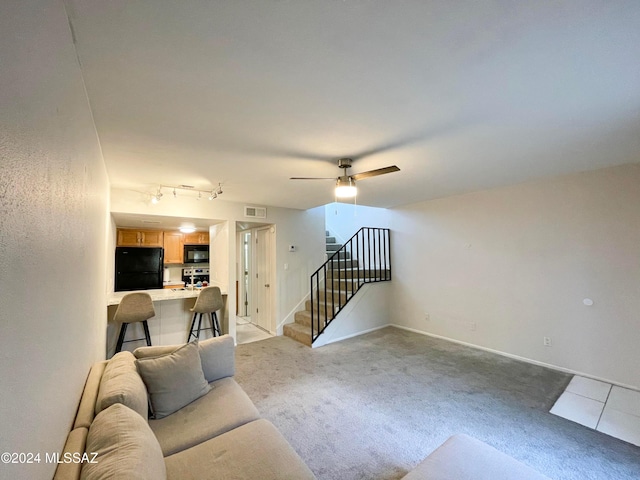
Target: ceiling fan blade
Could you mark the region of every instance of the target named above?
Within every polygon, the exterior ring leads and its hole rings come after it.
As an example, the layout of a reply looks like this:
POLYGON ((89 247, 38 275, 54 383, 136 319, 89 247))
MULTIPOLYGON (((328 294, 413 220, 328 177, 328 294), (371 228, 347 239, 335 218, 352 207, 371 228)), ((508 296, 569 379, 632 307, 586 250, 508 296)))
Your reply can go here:
POLYGON ((336 178, 334 177, 290 177, 291 180, 334 180, 335 182, 336 178))
POLYGON ((349 176, 356 181, 363 179, 376 176, 399 171, 401 170, 397 166, 393 165, 393 166, 386 167, 360 173, 349 176))

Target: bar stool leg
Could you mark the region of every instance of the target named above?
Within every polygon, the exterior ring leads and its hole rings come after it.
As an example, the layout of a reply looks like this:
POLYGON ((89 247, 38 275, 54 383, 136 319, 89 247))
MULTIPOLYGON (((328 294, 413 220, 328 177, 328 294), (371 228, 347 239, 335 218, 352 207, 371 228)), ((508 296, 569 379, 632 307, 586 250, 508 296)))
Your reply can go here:
POLYGON ((215 311, 211 313, 212 319, 212 324, 213 336, 221 336, 221 332, 220 327, 217 316, 217 314, 215 311))
POLYGON ((198 323, 197 334, 197 338, 199 341, 199 339, 201 328, 202 319, 203 313, 200 313, 198 323))
POLYGON ((125 336, 128 324, 126 323, 122 323, 121 326, 118 339, 117 341, 116 348, 114 354, 119 352, 121 351, 125 336))
POLYGON ((192 320, 190 329, 187 340, 187 344, 189 342, 192 336, 194 336, 193 330, 194 330, 195 323, 197 315, 197 312, 194 312, 193 320, 192 320))
POLYGON ((147 320, 145 320, 141 323, 143 323, 143 327, 144 329, 147 346, 152 346, 149 329, 148 326, 147 320))

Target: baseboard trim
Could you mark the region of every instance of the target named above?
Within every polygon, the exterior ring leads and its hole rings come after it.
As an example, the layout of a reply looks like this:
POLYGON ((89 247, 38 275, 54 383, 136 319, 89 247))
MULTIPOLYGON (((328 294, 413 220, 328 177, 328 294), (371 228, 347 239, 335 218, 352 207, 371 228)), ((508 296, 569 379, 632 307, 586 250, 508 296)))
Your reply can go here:
POLYGON ((333 339, 325 343, 316 345, 312 345, 312 348, 319 348, 327 345, 359 336, 376 331, 394 325, 388 324, 384 324, 386 325, 379 326, 365 330, 361 331, 345 336, 339 338, 333 339))
POLYGON ((539 361, 489 348, 477 345, 447 337, 396 324, 388 324, 388 326, 431 337, 439 339, 480 350, 500 355, 509 358, 548 368, 565 373, 589 378, 636 391, 640 391, 639 387, 625 384, 612 380, 595 376, 594 375, 539 361))

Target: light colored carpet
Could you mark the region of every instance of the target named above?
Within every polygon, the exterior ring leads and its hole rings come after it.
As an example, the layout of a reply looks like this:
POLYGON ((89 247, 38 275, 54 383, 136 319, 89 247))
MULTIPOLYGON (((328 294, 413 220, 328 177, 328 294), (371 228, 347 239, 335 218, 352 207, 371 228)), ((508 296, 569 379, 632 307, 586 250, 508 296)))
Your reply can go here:
POLYGON ((275 424, 320 480, 399 479, 452 434, 463 433, 476 437, 556 480, 619 479, 640 479, 640 448, 550 414, 549 410, 570 380, 570 375, 429 337, 390 327, 372 333, 315 349, 308 348, 286 337, 277 337, 236 347, 236 379, 252 399, 263 416, 275 424))

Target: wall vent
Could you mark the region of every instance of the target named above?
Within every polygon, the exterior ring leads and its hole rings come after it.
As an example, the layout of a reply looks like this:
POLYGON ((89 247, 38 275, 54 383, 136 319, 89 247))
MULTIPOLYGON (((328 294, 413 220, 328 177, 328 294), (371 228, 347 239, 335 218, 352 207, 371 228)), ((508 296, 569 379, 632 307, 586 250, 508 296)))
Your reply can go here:
POLYGON ((244 215, 245 217, 254 218, 266 218, 267 214, 266 209, 265 207, 257 207, 245 206, 244 209, 244 215))

